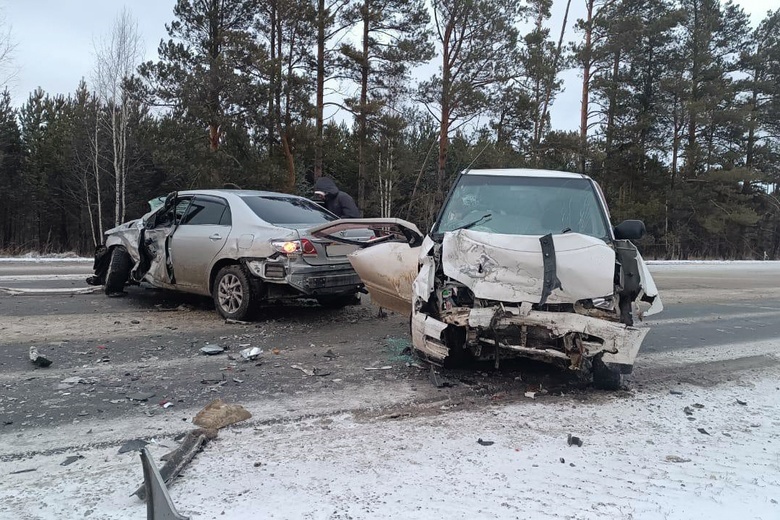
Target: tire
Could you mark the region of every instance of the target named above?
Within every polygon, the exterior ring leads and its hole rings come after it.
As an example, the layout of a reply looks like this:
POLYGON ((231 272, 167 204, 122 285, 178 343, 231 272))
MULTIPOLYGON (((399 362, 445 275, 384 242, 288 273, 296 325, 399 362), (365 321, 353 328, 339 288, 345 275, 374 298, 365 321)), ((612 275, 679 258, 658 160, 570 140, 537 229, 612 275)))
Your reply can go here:
POLYGON ((632 299, 630 299, 626 296, 621 295, 619 302, 619 309, 621 318, 621 322, 629 326, 633 326, 632 299))
POLYGON ((212 290, 212 294, 216 310, 223 317, 227 319, 244 320, 250 317, 256 303, 257 297, 248 275, 243 267, 239 265, 229 265, 222 268, 215 278, 212 290))
POLYGON ((445 344, 449 351, 448 355, 443 362, 443 366, 448 369, 464 368, 473 363, 474 359, 470 351, 467 350, 465 346, 467 333, 466 328, 450 325, 444 331, 443 335, 445 344))
POLYGON ((120 246, 116 246, 111 251, 110 261, 105 278, 104 290, 106 295, 114 295, 123 293, 124 287, 129 278, 132 265, 132 260, 124 247, 120 246))
POLYGON ((620 390, 622 377, 620 367, 605 363, 600 356, 593 359, 592 366, 593 384, 595 388, 612 391, 620 390))
POLYGON ((360 305, 360 299, 357 293, 350 293, 345 295, 327 296, 322 296, 317 298, 317 302, 322 306, 333 309, 338 309, 352 305, 360 305))

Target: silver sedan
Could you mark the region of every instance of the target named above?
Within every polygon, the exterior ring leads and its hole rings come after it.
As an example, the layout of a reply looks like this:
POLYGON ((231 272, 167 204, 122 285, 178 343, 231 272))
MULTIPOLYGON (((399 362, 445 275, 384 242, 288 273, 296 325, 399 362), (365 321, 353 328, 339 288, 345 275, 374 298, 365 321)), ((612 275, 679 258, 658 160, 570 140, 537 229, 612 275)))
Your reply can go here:
MULTIPOLYGON (((357 247, 310 235, 309 230, 336 220, 336 216, 306 198, 281 193, 241 190, 198 190, 178 192, 149 202, 153 209, 143 217, 107 231, 105 245, 97 249, 95 259, 95 275, 87 280, 91 285, 104 285, 106 294, 121 294, 126 284, 146 283, 155 287, 213 297, 217 310, 223 317, 241 320, 248 318, 261 302, 284 298, 315 297, 322 305, 341 306, 354 302, 364 286, 345 256, 357 247)), ((353 234, 352 239, 361 240, 361 236, 353 234)))

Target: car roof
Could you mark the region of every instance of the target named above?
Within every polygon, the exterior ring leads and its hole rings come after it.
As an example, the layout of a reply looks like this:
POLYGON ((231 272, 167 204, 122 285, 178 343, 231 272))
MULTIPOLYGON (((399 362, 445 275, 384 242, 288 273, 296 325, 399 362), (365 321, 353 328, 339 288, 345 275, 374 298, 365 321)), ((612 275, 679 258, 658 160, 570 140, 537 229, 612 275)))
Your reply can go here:
POLYGON ((291 194, 277 192, 253 190, 218 189, 200 189, 196 190, 179 191, 178 195, 200 195, 223 196, 230 195, 239 197, 260 196, 282 196, 294 198, 304 198, 299 196, 291 194))
POLYGON ((506 168, 502 169, 471 169, 462 171, 464 175, 477 175, 498 176, 521 177, 535 177, 558 178, 589 178, 588 176, 578 173, 539 169, 517 168, 506 168))

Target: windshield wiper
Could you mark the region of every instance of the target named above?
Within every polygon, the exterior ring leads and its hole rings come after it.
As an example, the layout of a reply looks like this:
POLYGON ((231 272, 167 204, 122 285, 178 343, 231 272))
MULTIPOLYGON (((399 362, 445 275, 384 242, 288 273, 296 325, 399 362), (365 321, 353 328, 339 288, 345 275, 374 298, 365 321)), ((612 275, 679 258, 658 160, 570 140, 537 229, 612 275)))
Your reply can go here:
POLYGON ((488 213, 476 220, 461 226, 455 228, 451 231, 456 231, 462 229, 470 229, 470 228, 487 221, 492 218, 492 214, 488 213))

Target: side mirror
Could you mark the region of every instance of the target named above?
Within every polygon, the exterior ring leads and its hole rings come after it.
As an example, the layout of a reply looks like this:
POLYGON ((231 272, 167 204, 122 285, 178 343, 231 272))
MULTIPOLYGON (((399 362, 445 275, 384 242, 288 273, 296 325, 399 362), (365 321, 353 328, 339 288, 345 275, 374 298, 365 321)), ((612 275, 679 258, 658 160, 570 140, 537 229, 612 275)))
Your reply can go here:
POLYGON ((631 240, 637 240, 642 238, 646 234, 646 229, 642 220, 626 220, 614 227, 614 234, 616 239, 631 240))

